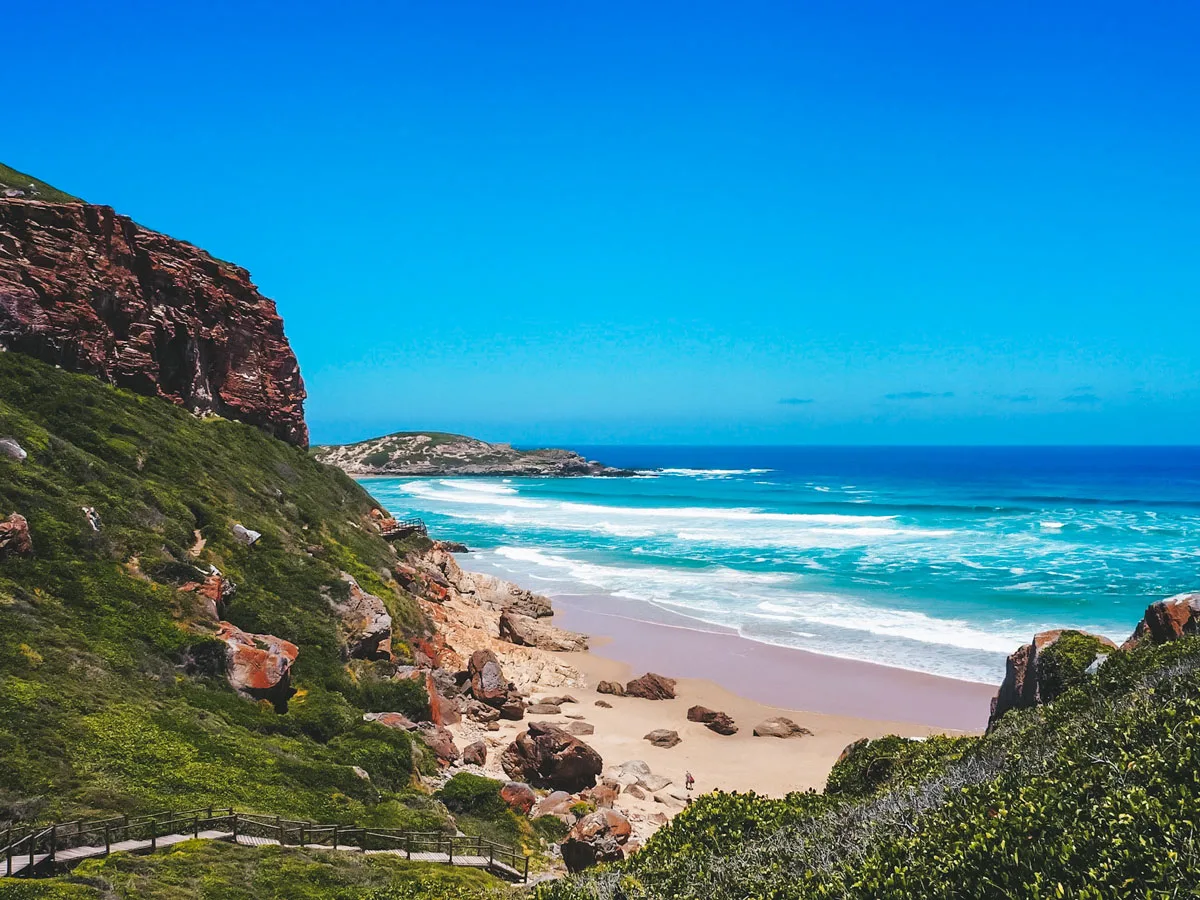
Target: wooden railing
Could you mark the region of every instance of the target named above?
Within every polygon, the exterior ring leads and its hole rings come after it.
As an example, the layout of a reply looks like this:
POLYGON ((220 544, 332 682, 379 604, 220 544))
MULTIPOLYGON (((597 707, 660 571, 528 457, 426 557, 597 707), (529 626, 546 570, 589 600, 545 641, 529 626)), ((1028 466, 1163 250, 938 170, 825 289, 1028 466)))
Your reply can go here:
POLYGON ((328 825, 273 816, 238 812, 231 808, 206 808, 181 812, 172 811, 151 815, 65 822, 48 825, 11 827, 0 833, 0 876, 38 876, 89 858, 121 850, 142 852, 158 850, 160 840, 176 844, 180 839, 207 837, 245 843, 263 842, 282 845, 395 854, 411 859, 479 867, 513 880, 528 881, 529 857, 522 849, 471 836, 342 825, 328 825))
POLYGON ((427 537, 428 533, 427 526, 421 518, 415 517, 410 517, 398 521, 392 526, 381 530, 381 536, 385 539, 391 539, 406 536, 417 532, 427 537))

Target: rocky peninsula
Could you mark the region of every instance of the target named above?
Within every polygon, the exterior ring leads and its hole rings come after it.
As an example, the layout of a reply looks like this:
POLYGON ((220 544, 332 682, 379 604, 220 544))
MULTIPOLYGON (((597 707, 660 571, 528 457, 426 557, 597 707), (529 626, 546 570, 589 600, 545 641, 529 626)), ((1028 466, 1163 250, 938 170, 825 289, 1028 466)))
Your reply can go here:
POLYGON ((467 475, 525 477, 630 476, 635 472, 610 467, 569 450, 551 448, 522 450, 505 443, 490 443, 463 435, 435 432, 398 432, 393 434, 344 445, 328 445, 314 448, 314 454, 319 461, 336 466, 352 476, 392 476, 467 475))

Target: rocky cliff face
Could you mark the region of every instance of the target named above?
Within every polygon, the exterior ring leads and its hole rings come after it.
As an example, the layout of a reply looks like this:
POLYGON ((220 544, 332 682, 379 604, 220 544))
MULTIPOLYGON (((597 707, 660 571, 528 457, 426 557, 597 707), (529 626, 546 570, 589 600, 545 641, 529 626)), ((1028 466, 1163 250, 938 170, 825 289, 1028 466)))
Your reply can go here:
POLYGON ((196 247, 144 228, 106 206, 0 197, 0 348, 25 353, 66 369, 86 373, 140 393, 164 397, 199 414, 215 414, 256 425, 291 443, 306 447, 309 435, 302 415, 305 392, 299 369, 273 302, 258 293, 245 269, 217 260, 196 247))
POLYGON ((637 473, 606 466, 568 450, 554 449, 518 450, 507 444, 490 443, 460 435, 430 432, 395 433, 347 445, 318 447, 315 453, 320 461, 340 467, 350 475, 472 475, 558 477, 595 475, 604 476, 629 476, 637 473))

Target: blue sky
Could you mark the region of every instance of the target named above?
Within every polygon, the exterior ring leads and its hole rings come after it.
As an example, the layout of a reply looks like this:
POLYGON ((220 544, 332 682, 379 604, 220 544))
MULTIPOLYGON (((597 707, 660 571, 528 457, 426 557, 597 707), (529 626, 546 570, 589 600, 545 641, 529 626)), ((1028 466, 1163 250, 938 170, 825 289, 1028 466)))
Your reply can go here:
POLYGON ((315 441, 349 440, 398 429, 438 428, 520 443, 1200 443, 1200 5, 1194 3, 460 3, 294 4, 18 3, 5 18, 18 35, 3 51, 10 85, 0 145, 6 163, 244 265, 279 306, 310 390, 308 413, 315 441))

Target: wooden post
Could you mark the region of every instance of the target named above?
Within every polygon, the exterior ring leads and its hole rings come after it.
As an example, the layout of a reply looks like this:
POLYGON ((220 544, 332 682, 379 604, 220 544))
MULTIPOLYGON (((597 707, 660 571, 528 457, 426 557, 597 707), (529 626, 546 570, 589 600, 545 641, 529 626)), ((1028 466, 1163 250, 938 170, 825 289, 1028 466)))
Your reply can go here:
POLYGON ((49 858, 52 864, 56 859, 57 830, 58 826, 57 825, 52 825, 50 835, 50 845, 49 858))
POLYGON ((197 814, 193 819, 193 832, 194 838, 198 839, 199 833, 199 822, 200 820, 197 814))
POLYGON ((157 849, 158 823, 156 817, 151 817, 151 850, 154 851, 157 849))
POLYGON ((231 815, 232 825, 232 831, 233 841, 236 845, 238 836, 238 817, 235 813, 231 815))
POLYGON ((333 827, 333 848, 335 851, 338 849, 339 837, 339 826, 335 824, 333 827))
POLYGON ((107 857, 111 852, 110 826, 107 822, 104 827, 105 853, 107 857))
POLYGON ((530 857, 528 853, 526 853, 525 859, 523 880, 526 884, 528 881, 529 861, 530 857))
POLYGON ((406 841, 407 857, 410 861, 412 857, 412 834, 407 832, 406 837, 406 841))
POLYGON ((449 864, 453 866, 454 858, 454 836, 450 836, 448 843, 448 850, 449 864))
POLYGON ((276 819, 276 826, 278 834, 278 839, 281 846, 285 844, 284 837, 284 830, 279 816, 277 814, 276 819))

